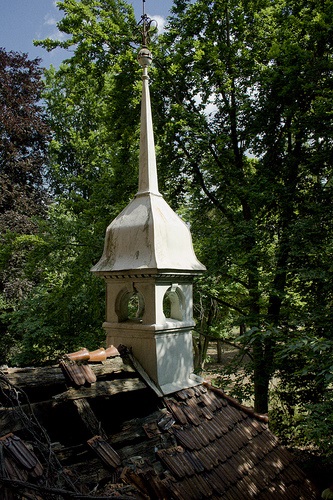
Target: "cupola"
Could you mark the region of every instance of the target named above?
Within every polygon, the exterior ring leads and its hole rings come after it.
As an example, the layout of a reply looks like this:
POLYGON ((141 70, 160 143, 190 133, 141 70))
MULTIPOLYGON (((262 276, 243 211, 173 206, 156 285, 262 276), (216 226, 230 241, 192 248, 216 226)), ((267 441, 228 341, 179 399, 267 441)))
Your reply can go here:
POLYGON ((152 56, 146 45, 147 33, 151 22, 145 13, 142 17, 143 27, 143 45, 138 55, 138 60, 142 68, 142 91, 140 137, 139 181, 138 192, 126 208, 111 222, 106 231, 104 250, 100 261, 92 268, 92 272, 104 278, 106 282, 106 320, 103 326, 107 334, 107 345, 124 345, 132 350, 133 355, 162 394, 167 394, 183 388, 190 387, 202 381, 193 374, 192 329, 194 325, 193 316, 192 289, 193 277, 205 271, 205 267, 199 262, 195 255, 189 228, 185 223, 170 207, 159 192, 149 87, 148 69, 152 62, 152 56))

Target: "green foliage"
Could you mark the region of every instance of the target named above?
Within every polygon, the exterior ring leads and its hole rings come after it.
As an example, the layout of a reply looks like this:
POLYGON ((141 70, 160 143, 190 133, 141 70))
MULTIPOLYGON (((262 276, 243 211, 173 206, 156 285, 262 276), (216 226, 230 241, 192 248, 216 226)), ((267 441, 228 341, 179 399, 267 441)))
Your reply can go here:
POLYGON ((6 361, 6 356, 14 340, 8 331, 7 314, 16 308, 18 303, 29 293, 36 281, 26 276, 24 272, 26 257, 36 233, 36 217, 43 215, 46 198, 46 190, 43 184, 44 164, 46 157, 46 148, 49 134, 44 111, 40 101, 43 85, 41 77, 42 73, 38 60, 31 61, 25 55, 0 49, 0 178, 0 335, 1 339, 0 350, 0 363, 6 361))
POLYGON ((332 13, 332 1, 309 6, 307 2, 282 0, 274 3, 221 1, 176 1, 167 31, 160 39, 158 59, 159 68, 154 81, 155 99, 159 99, 158 116, 160 154, 169 170, 161 175, 172 177, 166 185, 174 204, 186 203, 194 237, 198 242, 200 260, 208 266, 209 277, 202 281, 200 319, 206 317, 206 335, 226 329, 227 323, 247 329, 247 337, 235 338, 240 347, 245 339, 252 358, 256 409, 262 413, 268 410, 269 380, 279 368, 279 348, 289 342, 289 333, 301 328, 310 335, 330 337, 332 333, 332 297, 330 253, 332 238, 332 113, 332 41, 329 18, 332 13), (212 299, 218 304, 219 312, 212 315, 212 299), (272 327, 280 329, 278 335, 273 334, 272 327))
POLYGON ((298 443, 300 441, 315 444, 328 458, 331 454, 329 437, 332 433, 332 420, 330 416, 332 409, 332 384, 333 366, 332 357, 333 343, 330 338, 312 336, 301 328, 293 332, 289 332, 289 339, 278 349, 276 354, 279 370, 275 389, 273 393, 272 420, 272 429, 285 439, 298 443))
MULTIPOLYGON (((197 321, 198 367, 204 362, 209 338, 223 338, 240 352, 236 362, 245 361, 239 378, 230 364, 223 380, 240 399, 250 399, 252 384, 256 411, 267 412, 270 383, 273 377, 276 388, 271 410, 273 423, 285 436, 315 440, 331 423, 314 425, 317 417, 330 409, 332 376, 332 180, 332 20, 333 2, 281 1, 240 2, 233 0, 175 0, 167 31, 153 44, 155 66, 150 72, 161 191, 169 202, 191 226, 196 252, 209 271, 197 283, 195 300, 197 321)), ((0 251, 0 262, 29 249, 23 275, 37 284, 13 311, 4 300, 5 320, 11 323, 11 334, 24 348, 11 354, 22 363, 48 360, 65 350, 82 346, 95 347, 101 340, 101 326, 104 315, 103 283, 91 276, 89 270, 102 253, 105 227, 136 192, 140 80, 135 47, 139 38, 132 8, 121 0, 64 0, 58 4, 65 16, 58 26, 67 36, 65 42, 39 41, 49 51, 59 45, 72 50, 70 58, 57 70, 47 70, 45 95, 52 132, 47 180, 53 198, 46 221, 41 221, 35 238, 21 239, 9 232, 0 251)))
POLYGON ((325 394, 324 399, 316 404, 305 406, 305 414, 306 418, 303 419, 302 425, 302 429, 306 437, 310 442, 315 443, 326 457, 332 459, 333 453, 333 444, 332 440, 333 432, 333 398, 332 389, 325 394))
POLYGON ((74 48, 73 54, 56 72, 53 67, 46 71, 44 99, 48 109, 52 138, 50 145, 50 160, 47 171, 47 181, 53 200, 48 209, 46 220, 39 220, 38 240, 33 243, 25 269, 25 274, 37 277, 37 285, 15 311, 7 313, 11 333, 17 332, 19 346, 10 352, 11 362, 20 364, 48 362, 63 353, 84 345, 89 348, 99 347, 105 337, 101 327, 104 320, 105 306, 104 282, 90 274, 91 268, 102 255, 106 227, 128 202, 137 185, 138 139, 140 92, 136 54, 129 44, 137 39, 137 30, 132 8, 120 1, 94 1, 76 2, 66 0, 58 4, 65 14, 58 27, 69 36, 65 42, 52 43, 48 40, 39 43, 50 50, 57 45, 74 48))
POLYGON ((313 446, 314 441, 307 438, 303 428, 303 425, 305 421, 305 417, 300 406, 296 405, 290 406, 278 390, 273 389, 271 392, 271 399, 269 415, 269 426, 271 431, 280 439, 283 444, 295 447, 309 445, 311 441, 313 446))

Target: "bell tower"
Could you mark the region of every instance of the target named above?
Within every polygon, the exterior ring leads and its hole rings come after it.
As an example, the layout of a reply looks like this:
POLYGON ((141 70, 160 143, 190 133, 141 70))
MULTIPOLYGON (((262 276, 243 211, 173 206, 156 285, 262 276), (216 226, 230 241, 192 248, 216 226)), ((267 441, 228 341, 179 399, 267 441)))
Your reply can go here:
POLYGON ((138 192, 126 208, 111 222, 106 231, 104 250, 100 261, 92 268, 92 272, 104 278, 106 282, 106 320, 103 325, 107 335, 107 345, 124 345, 132 349, 133 354, 148 375, 163 394, 167 394, 196 385, 202 380, 193 374, 192 328, 194 327, 192 290, 194 277, 206 269, 197 259, 194 252, 189 228, 167 203, 159 192, 149 87, 148 69, 152 62, 152 55, 147 46, 147 37, 151 20, 143 13, 143 44, 137 58, 142 68, 142 86, 139 172, 138 192))

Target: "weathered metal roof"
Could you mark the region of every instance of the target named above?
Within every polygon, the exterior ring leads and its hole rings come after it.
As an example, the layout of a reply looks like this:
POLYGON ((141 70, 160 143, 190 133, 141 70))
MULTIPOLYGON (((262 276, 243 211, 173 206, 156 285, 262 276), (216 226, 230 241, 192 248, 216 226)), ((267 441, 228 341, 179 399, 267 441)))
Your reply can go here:
POLYGON ((185 223, 170 207, 160 194, 145 193, 136 196, 130 203, 113 221, 107 229, 103 254, 99 262, 92 268, 92 272, 102 275, 109 273, 117 274, 125 272, 141 272, 155 274, 159 272, 190 272, 195 273, 204 271, 206 268, 199 262, 194 253, 190 231, 185 223))

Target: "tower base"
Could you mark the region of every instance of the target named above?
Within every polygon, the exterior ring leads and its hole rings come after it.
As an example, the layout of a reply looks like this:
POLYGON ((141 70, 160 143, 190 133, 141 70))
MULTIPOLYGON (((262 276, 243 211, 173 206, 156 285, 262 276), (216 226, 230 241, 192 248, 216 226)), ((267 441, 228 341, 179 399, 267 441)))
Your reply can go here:
POLYGON ((124 324, 124 329, 121 324, 104 323, 102 327, 106 330, 107 336, 107 346, 112 345, 116 346, 123 345, 130 349, 134 357, 139 363, 144 371, 157 387, 163 395, 169 394, 187 388, 189 388, 202 383, 202 378, 197 376, 193 372, 193 360, 192 333, 189 327, 173 329, 157 329, 155 325, 148 326, 144 325, 124 324))

